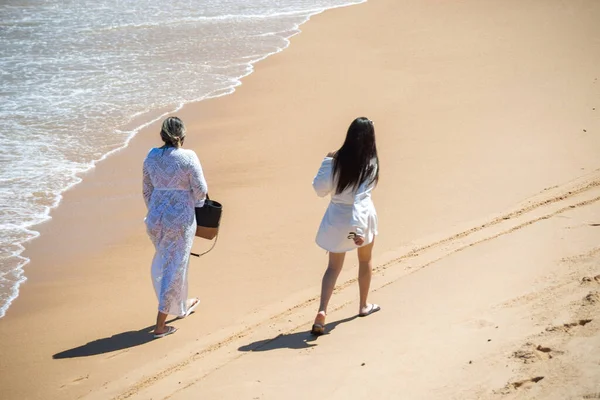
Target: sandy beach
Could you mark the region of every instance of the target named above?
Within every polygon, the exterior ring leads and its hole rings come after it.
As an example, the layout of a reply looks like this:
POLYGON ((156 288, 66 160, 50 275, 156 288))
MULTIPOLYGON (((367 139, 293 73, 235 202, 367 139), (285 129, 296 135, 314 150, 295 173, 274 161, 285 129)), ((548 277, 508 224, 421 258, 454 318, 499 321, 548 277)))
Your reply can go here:
MULTIPOLYGON (((179 332, 161 340, 151 340, 157 304, 149 277, 153 248, 145 233, 141 178, 142 161, 151 147, 160 145, 157 123, 141 131, 126 149, 101 162, 68 192, 48 223, 38 226, 41 236, 27 245, 26 284, 0 324, 0 385, 3 399, 261 399, 318 397, 368 399, 569 399, 600 398, 600 247, 600 26, 600 3, 592 1, 476 1, 450 2, 373 0, 360 5, 331 10, 312 18, 284 51, 261 61, 234 94, 186 106, 178 114, 189 127, 185 145, 198 153, 213 197, 224 204, 224 220, 216 249, 190 264, 190 294, 202 298, 195 315, 174 323, 179 332), (310 183, 324 155, 340 146, 349 123, 358 115, 374 119, 381 162, 381 179, 374 196, 380 223, 371 300, 382 305, 382 311, 367 318, 355 318, 358 308, 355 255, 348 256, 328 317, 328 335, 315 340, 309 336, 327 255, 314 244, 314 236, 327 201, 316 197, 310 183)), ((194 251, 207 249, 208 243, 197 239, 194 251)))

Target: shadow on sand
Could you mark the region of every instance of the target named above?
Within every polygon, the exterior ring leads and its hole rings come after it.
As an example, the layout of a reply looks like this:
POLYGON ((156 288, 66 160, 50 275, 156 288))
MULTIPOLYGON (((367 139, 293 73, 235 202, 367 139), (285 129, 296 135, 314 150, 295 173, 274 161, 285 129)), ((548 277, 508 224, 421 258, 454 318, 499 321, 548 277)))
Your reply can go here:
MULTIPOLYGON (((147 343, 154 340, 152 332, 154 325, 152 325, 136 331, 129 331, 113 335, 113 336, 100 339, 93 341, 81 346, 67 350, 61 352, 53 355, 53 359, 60 359, 82 357, 90 356, 108 353, 133 347, 147 343)), ((176 320, 176 317, 166 322, 170 323, 176 320)))
MULTIPOLYGON (((245 352, 257 352, 288 348, 291 349, 303 349, 316 346, 316 341, 318 337, 312 335, 307 331, 288 334, 281 334, 273 338, 257 341, 247 345, 242 346, 237 350, 245 352)), ((329 334, 333 330, 339 325, 353 320, 358 317, 356 315, 351 317, 325 324, 325 334, 329 334)))
MULTIPOLYGON (((153 340, 152 332, 154 324, 136 331, 129 331, 93 341, 81 346, 60 352, 53 355, 53 359, 60 359, 84 357, 108 353, 117 351, 145 344, 153 340)), ((266 351, 285 348, 296 349, 302 349, 315 346, 317 338, 306 331, 289 334, 283 334, 273 338, 257 341, 239 348, 239 351, 249 352, 266 351)), ((339 325, 353 320, 358 316, 354 316, 325 324, 326 335, 339 325)), ((166 322, 168 323, 175 321, 175 318, 166 322)))

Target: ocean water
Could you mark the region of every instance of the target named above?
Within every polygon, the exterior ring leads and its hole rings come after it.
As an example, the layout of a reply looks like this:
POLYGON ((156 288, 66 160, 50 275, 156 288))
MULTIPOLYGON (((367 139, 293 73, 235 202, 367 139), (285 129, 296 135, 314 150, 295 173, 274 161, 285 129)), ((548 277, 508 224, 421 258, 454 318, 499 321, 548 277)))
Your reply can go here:
POLYGON ((124 128, 159 110, 172 113, 187 103, 232 93, 242 77, 252 73, 252 64, 286 48, 290 37, 300 32, 299 27, 312 16, 327 9, 361 3, 366 0, 176 0, 167 2, 155 0, 17 0, 0 2, 0 160, 0 319, 17 296, 19 284, 27 278, 22 268, 30 261, 21 255, 24 243, 38 235, 34 226, 51 218, 51 210, 59 204, 63 192, 80 181, 78 174, 93 167, 97 161, 124 147, 140 128, 124 128))

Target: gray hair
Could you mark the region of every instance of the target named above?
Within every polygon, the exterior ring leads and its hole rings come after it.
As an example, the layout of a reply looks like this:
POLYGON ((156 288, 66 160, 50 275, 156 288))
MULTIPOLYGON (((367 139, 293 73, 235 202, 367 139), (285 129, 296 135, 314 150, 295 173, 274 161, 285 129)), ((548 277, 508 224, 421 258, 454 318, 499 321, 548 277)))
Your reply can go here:
POLYGON ((177 117, 167 117, 163 122, 160 134, 163 141, 167 146, 180 147, 183 143, 185 136, 185 127, 182 121, 177 117))

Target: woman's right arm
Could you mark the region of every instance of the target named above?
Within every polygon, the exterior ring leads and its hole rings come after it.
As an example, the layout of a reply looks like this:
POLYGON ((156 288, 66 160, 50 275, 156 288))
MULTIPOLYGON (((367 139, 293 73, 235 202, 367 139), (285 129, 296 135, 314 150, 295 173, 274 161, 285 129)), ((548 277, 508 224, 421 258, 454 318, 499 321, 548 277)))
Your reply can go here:
POLYGON ((152 193, 154 189, 150 176, 147 165, 147 161, 145 159, 143 166, 143 195, 146 206, 148 209, 148 207, 152 193))
POLYGON ((317 174, 313 180, 313 187, 315 191, 319 197, 324 197, 330 193, 333 189, 332 175, 333 163, 333 158, 330 156, 331 152, 323 161, 319 170, 317 174))

